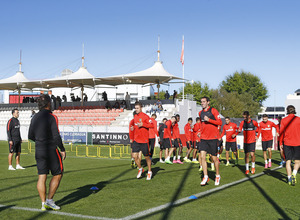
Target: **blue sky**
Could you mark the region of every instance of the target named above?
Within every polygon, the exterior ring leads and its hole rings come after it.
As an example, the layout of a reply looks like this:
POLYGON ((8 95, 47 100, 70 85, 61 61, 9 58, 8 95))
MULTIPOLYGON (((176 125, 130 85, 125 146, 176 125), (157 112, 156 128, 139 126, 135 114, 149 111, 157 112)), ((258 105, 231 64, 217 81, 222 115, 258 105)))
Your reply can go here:
MULTIPOLYGON (((157 35, 161 37, 161 58, 167 71, 177 76, 181 76, 182 72, 180 60, 182 34, 185 36, 185 68, 186 78, 208 83, 211 88, 216 88, 225 77, 234 72, 243 70, 258 75, 268 88, 270 97, 263 103, 268 106, 284 105, 286 95, 292 93, 299 88, 300 70, 300 28, 299 1, 283 1, 269 0, 259 1, 209 0, 187 1, 155 1, 130 0, 110 1, 93 0, 79 1, 74 0, 50 1, 27 0, 29 1, 2 1, 0 17, 0 79, 12 75, 18 70, 19 50, 23 51, 22 59, 25 76, 30 79, 50 78, 59 75, 63 68, 75 70, 80 66, 80 59, 82 51, 82 43, 85 44, 86 65, 91 73, 96 76, 107 76, 137 71, 150 67, 157 58, 157 35)), ((169 86, 169 90, 178 89, 179 84, 169 86)))

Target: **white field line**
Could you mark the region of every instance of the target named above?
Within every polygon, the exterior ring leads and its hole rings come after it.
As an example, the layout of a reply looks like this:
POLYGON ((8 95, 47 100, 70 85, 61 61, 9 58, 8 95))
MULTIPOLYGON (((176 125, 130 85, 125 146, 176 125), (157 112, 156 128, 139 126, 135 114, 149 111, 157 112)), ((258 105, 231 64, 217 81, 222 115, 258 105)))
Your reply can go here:
MULTIPOLYGON (((120 219, 125 220, 129 220, 144 217, 150 214, 166 209, 172 206, 181 204, 191 200, 189 197, 187 197, 174 201, 172 204, 171 202, 152 208, 143 211, 120 219)), ((261 173, 255 174, 236 181, 220 186, 216 188, 215 188, 193 195, 197 197, 197 199, 213 193, 227 188, 231 186, 239 184, 263 175, 266 174, 263 172, 261 173)), ((273 171, 281 168, 279 167, 275 167, 277 168, 270 169, 273 171)))
POLYGON ((66 216, 71 217, 75 217, 84 219, 88 219, 105 220, 113 220, 112 218, 100 217, 96 216, 92 216, 77 214, 63 212, 57 211, 43 211, 40 209, 31 208, 23 207, 11 206, 11 207, 8 205, 1 205, 0 203, 0 208, 3 208, 8 207, 8 209, 20 210, 34 212, 44 213, 56 215, 66 216))

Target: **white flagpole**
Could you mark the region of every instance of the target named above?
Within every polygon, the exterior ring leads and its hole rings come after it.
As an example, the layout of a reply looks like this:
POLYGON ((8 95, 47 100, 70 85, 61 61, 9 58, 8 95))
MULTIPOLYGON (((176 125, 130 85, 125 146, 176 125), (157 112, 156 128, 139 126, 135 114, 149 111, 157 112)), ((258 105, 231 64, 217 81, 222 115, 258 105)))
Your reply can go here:
MULTIPOLYGON (((182 43, 183 41, 182 45, 183 43, 182 48, 183 46, 182 50, 183 48, 183 53, 182 68, 182 75, 184 80, 184 34, 183 36, 183 40, 182 43)), ((183 79, 183 100, 185 97, 185 91, 184 93, 185 83, 183 79)))

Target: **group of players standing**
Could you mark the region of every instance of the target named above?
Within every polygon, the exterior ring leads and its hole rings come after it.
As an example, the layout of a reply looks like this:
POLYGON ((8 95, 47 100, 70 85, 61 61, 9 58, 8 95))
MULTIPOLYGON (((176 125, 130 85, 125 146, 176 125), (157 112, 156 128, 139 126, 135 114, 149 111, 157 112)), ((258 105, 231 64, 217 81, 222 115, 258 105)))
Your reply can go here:
MULTIPOLYGON (((189 163, 189 162, 200 164, 199 171, 203 171, 203 177, 200 184, 203 186, 207 184, 209 180, 207 168, 207 153, 210 157, 212 170, 216 170, 215 185, 219 185, 221 177, 219 170, 219 156, 222 152, 223 148, 223 143, 222 138, 226 133, 226 142, 225 146, 226 152, 226 166, 230 166, 229 157, 229 152, 232 151, 235 156, 235 165, 238 165, 238 153, 236 136, 243 130, 244 142, 245 164, 245 173, 247 176, 250 172, 249 163, 251 157, 251 174, 255 174, 255 156, 256 142, 262 135, 262 147, 265 164, 265 168, 272 168, 272 155, 273 137, 272 128, 276 128, 276 135, 279 139, 280 153, 282 159, 281 164, 286 163, 288 182, 291 186, 296 184, 296 175, 300 165, 300 118, 297 118, 294 106, 287 106, 287 112, 288 116, 281 121, 280 116, 278 119, 280 124, 276 125, 268 120, 268 115, 263 115, 263 120, 259 123, 251 119, 248 111, 243 111, 243 120, 238 127, 235 123, 231 122, 229 117, 225 118, 225 124, 221 132, 222 121, 218 111, 209 105, 211 100, 207 97, 203 97, 201 100, 202 109, 196 119, 196 123, 192 125, 193 121, 190 117, 184 128, 186 140, 187 151, 183 161, 189 163), (292 174, 291 167, 291 160, 295 161, 294 169, 292 174), (192 153, 192 160, 188 159, 192 153), (199 154, 197 160, 197 152, 199 154)), ((132 150, 132 163, 135 162, 139 170, 136 178, 141 178, 144 171, 141 165, 142 153, 145 157, 148 168, 147 180, 152 179, 152 173, 151 168, 155 142, 155 136, 157 136, 160 146, 160 158, 159 162, 169 164, 177 163, 182 165, 181 156, 183 146, 181 142, 178 124, 180 120, 179 114, 172 116, 170 120, 164 119, 158 130, 157 129, 156 115, 154 114, 150 117, 146 114, 142 112, 142 104, 136 101, 135 106, 134 116, 129 125, 129 133, 132 150), (161 158, 165 149, 165 161, 161 158), (173 161, 170 160, 173 154, 173 161)))

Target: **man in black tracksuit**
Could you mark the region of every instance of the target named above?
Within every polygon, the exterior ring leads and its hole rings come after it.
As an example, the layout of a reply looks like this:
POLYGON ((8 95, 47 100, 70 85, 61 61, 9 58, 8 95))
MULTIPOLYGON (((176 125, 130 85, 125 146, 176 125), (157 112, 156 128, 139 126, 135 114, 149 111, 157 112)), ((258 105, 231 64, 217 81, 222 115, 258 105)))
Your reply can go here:
POLYGON ((15 168, 13 168, 12 163, 13 154, 15 153, 16 159, 16 169, 25 169, 20 164, 21 145, 22 141, 20 133, 20 123, 18 119, 19 115, 19 113, 18 109, 13 109, 12 112, 13 117, 8 121, 7 126, 7 135, 9 146, 9 153, 8 160, 9 166, 8 170, 15 170, 15 168))
POLYGON ((63 145, 62 140, 59 133, 58 125, 58 121, 56 116, 52 114, 51 110, 51 98, 47 95, 41 95, 38 99, 38 106, 40 111, 32 118, 31 123, 29 128, 28 139, 29 139, 35 142, 35 156, 37 164, 38 174, 39 176, 37 184, 37 188, 42 202, 42 210, 46 210, 46 208, 55 210, 59 210, 61 208, 55 204, 53 200, 54 195, 58 187, 62 177, 63 171, 63 165, 62 160, 64 160, 66 156, 65 149, 63 145), (47 201, 46 198, 46 180, 50 170, 53 176, 50 182, 49 187, 50 185, 47 201), (58 147, 60 148, 60 153, 57 148, 58 147))

